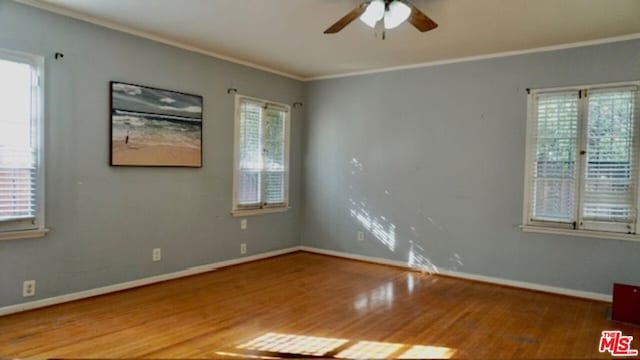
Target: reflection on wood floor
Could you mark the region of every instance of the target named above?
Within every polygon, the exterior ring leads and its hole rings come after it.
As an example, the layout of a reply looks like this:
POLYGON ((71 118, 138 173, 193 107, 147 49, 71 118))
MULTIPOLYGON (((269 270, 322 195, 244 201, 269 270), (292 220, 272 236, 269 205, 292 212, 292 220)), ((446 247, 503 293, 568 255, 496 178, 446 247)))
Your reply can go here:
POLYGON ((374 358, 583 358, 609 357, 597 351, 601 331, 617 329, 638 339, 631 346, 640 349, 640 328, 607 321, 606 314, 609 304, 424 274, 396 268, 301 252, 222 269, 200 275, 0 318, 0 357, 41 358, 52 357, 131 358, 247 358, 268 359, 293 357, 374 358))

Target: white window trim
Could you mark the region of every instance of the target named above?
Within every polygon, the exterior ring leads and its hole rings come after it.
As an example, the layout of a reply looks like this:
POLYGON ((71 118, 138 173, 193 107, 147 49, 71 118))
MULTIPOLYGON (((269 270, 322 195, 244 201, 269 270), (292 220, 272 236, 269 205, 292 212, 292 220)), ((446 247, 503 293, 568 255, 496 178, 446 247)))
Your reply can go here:
POLYGON ((567 228, 557 228, 546 226, 524 225, 519 226, 523 232, 540 233, 544 234, 563 235, 604 239, 636 241, 640 242, 640 237, 639 235, 591 230, 586 230, 567 228))
MULTIPOLYGON (((640 87, 640 80, 609 83, 588 84, 564 87, 529 89, 529 94, 527 100, 526 139, 525 150, 525 174, 524 179, 522 224, 520 228, 523 232, 527 232, 560 235, 564 235, 605 239, 636 241, 640 241, 640 211, 636 213, 636 224, 637 234, 631 234, 615 232, 592 230, 576 229, 564 223, 540 222, 532 221, 529 216, 530 208, 530 200, 529 188, 532 174, 533 164, 533 157, 532 156, 534 144, 530 135, 534 130, 534 102, 535 95, 547 92, 554 92, 576 90, 588 88, 590 90, 601 88, 607 88, 629 86, 635 86, 640 87)), ((640 183, 639 181, 636 198, 637 208, 640 210, 640 183)), ((579 167, 578 172, 580 174, 582 163, 578 162, 579 167)), ((579 142, 584 140, 579 133, 579 142)), ((584 126, 582 118, 579 127, 584 126)), ((639 138, 634 141, 640 141, 640 136, 636 134, 639 138)), ((638 97, 640 98, 640 88, 638 97)))
POLYGON ((35 125, 37 148, 36 194, 36 201, 37 211, 33 227, 18 230, 14 229, 3 230, 0 226, 0 241, 44 237, 49 230, 45 228, 45 158, 44 139, 45 135, 44 126, 45 80, 44 72, 45 66, 45 59, 41 56, 15 51, 0 49, 0 59, 27 64, 35 69, 37 77, 37 86, 34 90, 33 94, 37 102, 34 107, 35 125))
POLYGON ((251 216, 287 212, 290 208, 289 204, 290 176, 290 165, 289 161, 290 153, 290 145, 291 107, 286 104, 248 96, 237 94, 235 95, 234 126, 234 147, 233 178, 232 207, 231 216, 236 217, 251 216), (240 129, 240 101, 243 99, 265 104, 269 104, 286 109, 285 124, 285 148, 286 182, 285 201, 281 204, 272 204, 265 207, 256 208, 254 207, 240 207, 237 200, 237 195, 239 176, 240 143, 239 139, 240 129))

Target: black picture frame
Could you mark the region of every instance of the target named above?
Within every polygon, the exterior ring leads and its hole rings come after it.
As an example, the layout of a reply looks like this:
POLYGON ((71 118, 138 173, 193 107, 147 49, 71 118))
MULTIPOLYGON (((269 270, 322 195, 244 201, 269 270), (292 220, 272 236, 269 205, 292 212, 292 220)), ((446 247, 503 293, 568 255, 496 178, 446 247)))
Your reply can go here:
POLYGON ((202 137, 203 123, 203 96, 118 81, 111 81, 109 85, 110 103, 110 133, 109 166, 159 167, 178 167, 201 168, 203 164, 202 137))

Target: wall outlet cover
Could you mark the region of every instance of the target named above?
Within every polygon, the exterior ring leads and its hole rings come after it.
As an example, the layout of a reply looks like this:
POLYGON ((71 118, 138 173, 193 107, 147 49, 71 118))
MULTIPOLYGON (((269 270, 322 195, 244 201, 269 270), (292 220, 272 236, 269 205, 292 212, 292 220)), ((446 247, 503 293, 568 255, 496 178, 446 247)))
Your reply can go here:
POLYGON ((28 297, 35 296, 36 292, 36 281, 34 280, 28 280, 23 282, 23 297, 28 297))
POLYGON ((159 261, 160 261, 162 256, 161 249, 162 248, 154 248, 152 252, 152 258, 154 262, 159 261))

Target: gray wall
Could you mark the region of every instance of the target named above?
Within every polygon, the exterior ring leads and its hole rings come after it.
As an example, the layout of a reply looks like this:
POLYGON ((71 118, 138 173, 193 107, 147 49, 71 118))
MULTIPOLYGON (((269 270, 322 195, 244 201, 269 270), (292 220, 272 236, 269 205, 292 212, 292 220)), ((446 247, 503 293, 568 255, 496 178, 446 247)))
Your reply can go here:
POLYGON ((293 110, 291 139, 291 209, 288 213, 249 217, 248 230, 240 231, 239 220, 230 216, 232 189, 234 98, 226 92, 228 87, 238 88, 240 93, 291 104, 302 99, 304 83, 157 43, 24 6, 8 0, 0 0, 0 47, 46 56, 46 220, 51 232, 43 239, 0 241, 0 307, 180 270, 192 266, 240 257, 240 242, 247 242, 249 255, 297 245, 299 240, 301 136, 303 119, 301 110, 293 110), (169 168, 121 168, 108 166, 109 134, 108 84, 111 79, 198 94, 204 96, 203 169, 169 168), (34 298, 22 299, 22 281, 36 278, 38 295, 34 298), (150 260, 153 247, 162 247, 164 260, 156 264, 150 260), (60 61, 53 60, 53 53, 60 51, 66 56, 60 61))
POLYGON ((47 224, 52 232, 43 239, 0 241, 0 307, 180 270, 188 267, 239 257, 239 243, 248 242, 249 255, 301 244, 403 261, 412 253, 415 263, 465 272, 610 294, 612 281, 640 283, 640 243, 622 241, 522 233, 517 227, 521 221, 526 103, 525 88, 596 83, 640 79, 640 41, 313 82, 307 84, 55 15, 5 0, 0 0, 0 48, 14 49, 46 56, 46 82, 47 224), (108 166, 108 81, 117 80, 204 95, 204 168, 120 168, 108 166), (239 230, 239 220, 230 217, 233 149, 233 97, 225 93, 228 87, 238 88, 241 93, 291 104, 305 97, 305 107, 293 110, 291 158, 291 212, 249 218, 249 230, 239 230), (37 279, 38 296, 26 299, 21 298, 22 280, 37 279), (151 248, 163 248, 163 261, 151 262, 151 248), (357 230, 367 231, 365 241, 356 241, 357 230), (51 58, 58 51, 66 55, 61 62, 51 58))
POLYGON ((307 126, 305 132, 302 243, 311 246, 408 262, 411 252, 416 263, 450 270, 601 293, 610 293, 613 282, 640 283, 640 242, 523 233, 518 228, 522 214, 526 112, 527 99, 525 89, 634 80, 640 79, 640 40, 605 45, 485 60, 313 82, 307 88, 307 126), (357 230, 367 231, 365 241, 357 242, 357 230))

